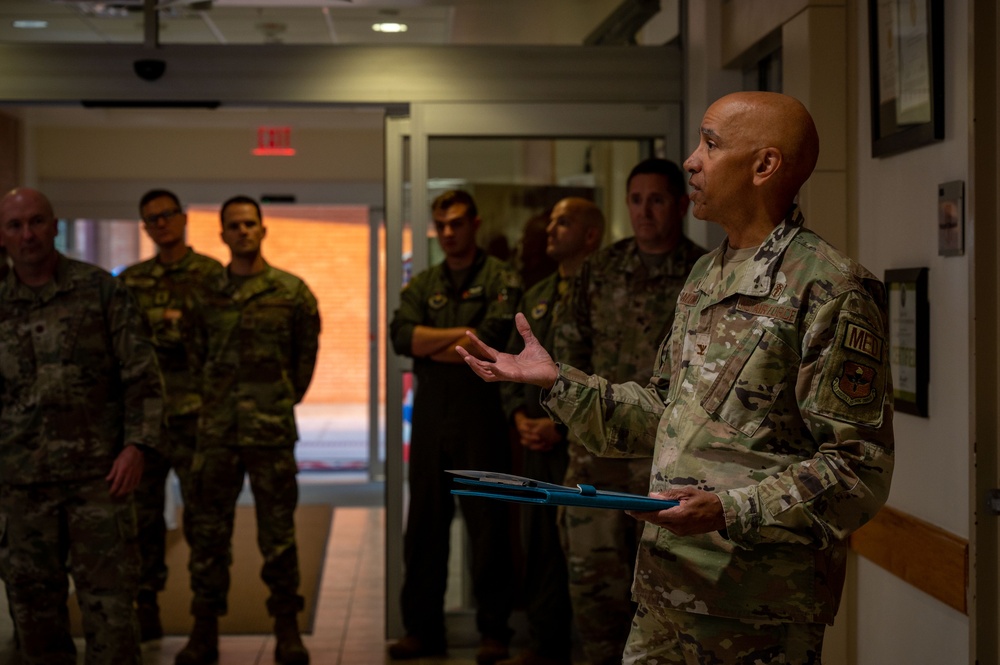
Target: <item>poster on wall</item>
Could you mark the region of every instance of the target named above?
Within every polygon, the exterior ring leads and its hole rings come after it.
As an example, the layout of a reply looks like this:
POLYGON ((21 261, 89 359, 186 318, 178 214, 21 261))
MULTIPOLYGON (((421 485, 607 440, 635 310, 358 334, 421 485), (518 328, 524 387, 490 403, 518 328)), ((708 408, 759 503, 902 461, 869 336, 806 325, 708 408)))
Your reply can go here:
POLYGON ((927 267, 898 270, 886 270, 885 277, 889 303, 889 351, 894 384, 893 389, 895 411, 924 417, 928 417, 929 323, 929 308, 927 296, 927 267))

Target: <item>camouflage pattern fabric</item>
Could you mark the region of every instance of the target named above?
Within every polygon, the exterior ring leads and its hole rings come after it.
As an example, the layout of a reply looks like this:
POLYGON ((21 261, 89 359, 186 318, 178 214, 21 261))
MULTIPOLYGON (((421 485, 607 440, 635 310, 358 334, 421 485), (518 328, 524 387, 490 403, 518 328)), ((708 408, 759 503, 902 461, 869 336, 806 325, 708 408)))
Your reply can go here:
POLYGON ((60 256, 54 279, 35 292, 21 283, 11 271, 0 290, 0 483, 23 485, 106 477, 124 442, 159 449, 162 417, 162 385, 154 352, 146 333, 146 325, 125 286, 100 268, 60 256))
MULTIPOLYGON (((444 594, 447 582, 450 529, 456 498, 450 495, 451 481, 441 472, 446 469, 478 469, 509 472, 511 464, 507 425, 501 406, 498 384, 482 382, 464 363, 437 362, 428 358, 414 358, 415 391, 408 476, 410 499, 404 543, 405 578, 401 594, 401 609, 405 630, 432 643, 444 640, 444 594)), ((444 262, 417 274, 401 293, 400 304, 390 324, 391 341, 397 354, 412 355, 411 345, 414 328, 419 325, 438 327, 471 327, 491 346, 502 346, 508 338, 521 292, 519 277, 509 265, 479 250, 462 283, 454 285, 451 272, 444 262)), ((508 623, 513 597, 513 565, 509 534, 509 506, 499 502, 461 496, 459 501, 470 544, 472 591, 476 604, 476 624, 481 635, 507 642, 510 634, 508 623)))
POLYGON ((189 566, 193 596, 191 610, 194 616, 219 616, 228 612, 227 596, 230 584, 231 544, 237 499, 243 485, 245 475, 249 475, 256 515, 258 544, 264 561, 260 575, 271 591, 266 606, 270 615, 293 614, 303 610, 304 601, 298 590, 300 581, 294 525, 294 512, 298 501, 297 466, 292 448, 234 447, 213 447, 200 454, 194 475, 196 503, 190 512, 194 517, 189 536, 193 545, 189 566))
POLYGON ((180 261, 165 265, 153 258, 131 266, 121 273, 120 277, 130 289, 149 323, 165 388, 164 410, 167 417, 197 413, 201 406, 201 366, 204 355, 203 341, 198 337, 192 307, 203 295, 207 285, 220 279, 224 269, 218 261, 189 249, 187 253, 180 261))
POLYGON ((707 616, 640 605, 633 620, 630 638, 622 659, 623 665, 820 665, 823 638, 826 626, 820 623, 791 623, 772 621, 756 621, 707 616))
POLYGON ((152 345, 143 333, 146 324, 126 288, 104 270, 59 256, 54 279, 35 291, 26 287, 11 272, 0 287, 0 518, 0 573, 5 581, 26 663, 76 663, 66 612, 68 572, 73 575, 86 631, 88 663, 139 663, 139 638, 133 608, 139 564, 133 499, 111 499, 105 478, 125 443, 157 449, 162 415, 162 386, 152 345))
POLYGON ((67 607, 68 573, 72 574, 86 637, 86 664, 91 665, 141 665, 138 627, 133 607, 139 570, 139 558, 134 507, 131 498, 111 499, 106 482, 102 479, 0 487, 0 564, 20 642, 20 662, 26 665, 76 665, 76 650, 71 637, 67 607))
POLYGON ((182 496, 186 496, 197 433, 197 416, 201 406, 201 367, 205 353, 204 340, 198 333, 193 308, 203 296, 206 285, 221 278, 223 266, 215 259, 199 254, 189 248, 184 257, 170 264, 162 264, 155 257, 129 267, 119 275, 135 297, 150 326, 165 389, 164 410, 167 417, 162 434, 165 454, 147 454, 142 481, 134 493, 139 529, 139 542, 143 560, 140 590, 159 592, 165 587, 168 572, 165 563, 165 483, 171 468, 175 469, 180 482, 182 496))
POLYGON ((547 408, 596 454, 615 456, 655 455, 649 491, 689 485, 718 494, 728 523, 725 532, 682 538, 647 523, 641 543, 632 595, 642 604, 700 614, 748 619, 831 624, 838 608, 845 570, 847 536, 871 518, 887 499, 893 467, 892 384, 885 342, 887 309, 884 286, 878 279, 802 226, 802 215, 795 208, 749 259, 721 282, 721 248, 699 261, 681 294, 671 336, 662 344, 659 362, 648 385, 617 384, 564 365, 546 401, 547 408))
MULTIPOLYGON (((625 239, 592 255, 582 266, 573 290, 572 316, 560 325, 555 340, 555 359, 597 374, 613 382, 644 381, 651 375, 659 344, 670 329, 677 297, 689 272, 704 251, 684 236, 658 266, 646 267, 633 237, 625 239)), ((560 511, 564 545, 566 549, 574 617, 583 639, 585 652, 594 665, 619 663, 635 608, 630 593, 641 525, 623 512, 563 506, 560 511)), ((647 493, 651 459, 614 459, 597 457, 571 436, 569 446, 569 465, 563 481, 565 485, 588 484, 610 490, 642 494, 647 493)))
POLYGON ((164 446, 169 452, 169 456, 153 451, 147 451, 142 479, 133 494, 136 507, 139 541, 142 563, 139 590, 157 592, 165 589, 168 573, 166 562, 165 484, 171 467, 178 477, 183 502, 181 523, 186 542, 190 542, 190 497, 192 493, 191 465, 194 457, 197 434, 197 414, 188 414, 171 417, 162 432, 164 446))
POLYGON ((245 474, 249 476, 257 512, 258 543, 265 562, 261 573, 271 592, 267 607, 272 614, 293 613, 302 610, 302 598, 297 593, 299 576, 293 517, 298 495, 293 447, 298 437, 293 408, 304 396, 314 372, 321 323, 316 299, 302 279, 268 265, 263 272, 242 280, 225 273, 206 298, 201 315, 208 344, 204 376, 203 407, 199 421, 197 448, 192 465, 193 500, 190 510, 192 612, 195 616, 226 614, 233 515, 245 474))
POLYGON ((204 372, 204 408, 201 415, 198 446, 202 448, 217 446, 257 446, 292 447, 298 436, 294 418, 294 405, 301 401, 311 381, 315 366, 321 324, 316 299, 305 283, 292 274, 267 266, 263 272, 245 280, 232 279, 226 272, 212 287, 202 309, 203 324, 209 340, 204 372))

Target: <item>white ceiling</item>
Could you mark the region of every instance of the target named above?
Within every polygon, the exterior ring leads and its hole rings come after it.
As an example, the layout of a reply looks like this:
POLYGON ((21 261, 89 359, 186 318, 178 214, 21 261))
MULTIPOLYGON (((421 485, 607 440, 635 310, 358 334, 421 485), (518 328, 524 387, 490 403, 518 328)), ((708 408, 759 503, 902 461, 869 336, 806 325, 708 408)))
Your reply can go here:
MULTIPOLYGON (((157 0, 160 44, 367 44, 580 45, 624 0, 157 0), (373 24, 388 21, 407 24, 408 30, 398 34, 384 34, 372 31, 373 24)), ((144 43, 144 0, 1 0, 0 5, 0 42, 144 43), (20 20, 40 20, 48 22, 44 29, 16 29, 12 22, 20 20)), ((677 0, 661 0, 666 20, 675 26, 677 0)))

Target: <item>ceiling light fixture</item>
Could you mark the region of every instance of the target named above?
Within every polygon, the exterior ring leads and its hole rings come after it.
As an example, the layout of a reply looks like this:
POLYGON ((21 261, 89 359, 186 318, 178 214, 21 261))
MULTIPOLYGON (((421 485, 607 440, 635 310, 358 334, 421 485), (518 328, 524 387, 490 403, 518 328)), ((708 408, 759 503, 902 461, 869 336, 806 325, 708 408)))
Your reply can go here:
POLYGON ((372 26, 373 31, 387 33, 398 33, 405 32, 409 29, 406 24, 391 22, 375 23, 372 26))
POLYGON ((11 23, 13 27, 19 29, 42 29, 47 28, 49 22, 42 20, 15 20, 11 23))

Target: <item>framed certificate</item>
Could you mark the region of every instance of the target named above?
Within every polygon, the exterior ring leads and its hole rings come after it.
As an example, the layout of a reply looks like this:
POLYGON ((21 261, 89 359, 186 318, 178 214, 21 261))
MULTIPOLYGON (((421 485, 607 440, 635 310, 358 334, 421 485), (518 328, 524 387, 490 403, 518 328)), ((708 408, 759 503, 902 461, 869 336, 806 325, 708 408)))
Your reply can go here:
POLYGON ((886 270, 885 276, 889 305, 889 344, 890 360, 894 381, 894 403, 896 411, 924 417, 928 417, 929 331, 929 307, 927 295, 927 267, 898 270, 886 270))
POLYGON ((871 92, 872 157, 884 157, 944 139, 943 55, 943 0, 868 0, 871 92))

